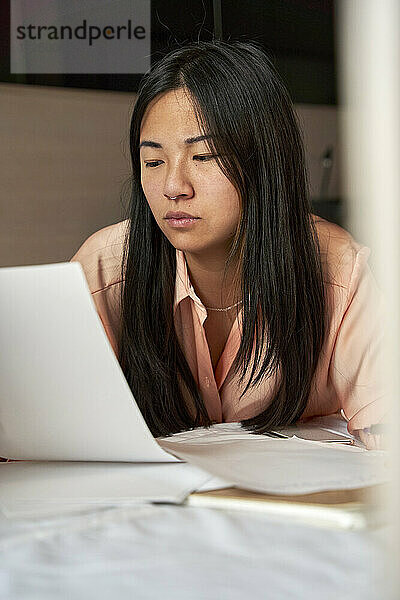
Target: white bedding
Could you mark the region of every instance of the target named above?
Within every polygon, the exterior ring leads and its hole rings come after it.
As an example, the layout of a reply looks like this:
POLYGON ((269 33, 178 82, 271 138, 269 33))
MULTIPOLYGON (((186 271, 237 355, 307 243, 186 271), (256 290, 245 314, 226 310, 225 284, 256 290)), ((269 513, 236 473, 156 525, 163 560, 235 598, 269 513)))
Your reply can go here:
POLYGON ((100 509, 67 517, 36 520, 0 518, 0 599, 5 600, 92 600, 112 599, 236 600, 265 598, 273 600, 308 600, 353 599, 374 600, 385 597, 382 587, 382 541, 386 535, 385 529, 371 532, 337 531, 291 524, 263 514, 163 505, 142 505, 129 508, 100 509))

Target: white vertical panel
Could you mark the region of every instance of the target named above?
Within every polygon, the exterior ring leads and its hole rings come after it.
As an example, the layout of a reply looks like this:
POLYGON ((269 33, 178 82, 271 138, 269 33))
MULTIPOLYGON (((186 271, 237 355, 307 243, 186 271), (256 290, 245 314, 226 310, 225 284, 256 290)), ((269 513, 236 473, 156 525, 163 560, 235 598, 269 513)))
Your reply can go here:
POLYGON ((386 295, 388 334, 382 369, 389 384, 393 403, 389 423, 391 427, 391 449, 394 454, 393 469, 394 482, 390 494, 386 499, 393 528, 393 585, 399 592, 400 536, 400 507, 399 478, 400 451, 399 436, 400 412, 399 408, 400 396, 399 374, 400 368, 399 344, 400 338, 400 284, 400 218, 399 214, 400 192, 400 89, 399 85, 400 63, 400 0, 342 0, 337 3, 338 15, 337 41, 340 93, 340 129, 342 136, 342 151, 345 196, 349 203, 350 227, 358 239, 372 248, 371 265, 381 287, 386 295))

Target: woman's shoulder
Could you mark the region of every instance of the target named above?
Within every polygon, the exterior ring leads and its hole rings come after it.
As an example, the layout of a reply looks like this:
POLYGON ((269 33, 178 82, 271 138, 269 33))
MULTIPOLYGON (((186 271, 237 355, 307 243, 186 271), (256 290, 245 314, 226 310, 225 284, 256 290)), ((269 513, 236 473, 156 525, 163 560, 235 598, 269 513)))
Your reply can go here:
POLYGON ((71 259, 70 262, 76 261, 80 263, 82 267, 90 289, 92 294, 102 290, 110 286, 121 282, 121 269, 122 253, 124 244, 125 236, 127 232, 128 219, 120 222, 107 226, 93 233, 85 240, 71 259))
POLYGON ((320 248, 320 254, 325 281, 329 284, 349 289, 356 279, 357 273, 361 272, 363 266, 367 262, 370 252, 369 248, 357 242, 350 233, 341 227, 320 217, 313 215, 313 217, 320 248))

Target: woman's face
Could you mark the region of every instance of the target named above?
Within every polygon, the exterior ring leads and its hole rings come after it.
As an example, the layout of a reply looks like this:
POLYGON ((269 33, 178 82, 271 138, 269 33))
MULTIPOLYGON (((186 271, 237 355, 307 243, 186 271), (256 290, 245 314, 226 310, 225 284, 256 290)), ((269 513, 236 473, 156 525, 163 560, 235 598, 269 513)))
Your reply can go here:
POLYGON ((141 184, 150 208, 159 227, 174 247, 187 252, 199 254, 211 251, 217 255, 227 255, 231 241, 235 233, 239 219, 240 209, 239 196, 235 188, 222 172, 204 140, 198 141, 189 140, 202 135, 198 125, 192 105, 182 89, 178 89, 158 96, 149 104, 141 124, 140 147, 141 169, 141 184), (170 212, 186 212, 198 218, 187 226, 179 227, 165 217, 170 212))

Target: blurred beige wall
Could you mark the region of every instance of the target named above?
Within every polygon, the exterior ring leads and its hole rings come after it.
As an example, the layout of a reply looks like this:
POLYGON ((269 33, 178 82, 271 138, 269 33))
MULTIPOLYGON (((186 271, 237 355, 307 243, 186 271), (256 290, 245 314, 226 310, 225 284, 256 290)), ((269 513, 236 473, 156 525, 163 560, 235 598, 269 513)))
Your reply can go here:
MULTIPOLYGON (((0 267, 68 261, 89 234, 107 225, 119 221, 123 216, 120 198, 122 188, 130 173, 129 156, 129 119, 135 98, 135 94, 104 91, 11 84, 0 84, 0 131, 2 148, 0 166, 0 267)), ((320 156, 328 144, 337 145, 336 107, 311 105, 296 105, 304 133, 312 196, 318 193, 321 176, 320 156)), ((334 161, 329 195, 338 195, 337 166, 334 161)))
POLYGON ((0 266, 68 261, 87 236, 98 229, 121 219, 120 194, 123 182, 129 175, 128 149, 129 117, 135 94, 37 86, 1 84, 0 89, 0 131, 2 148, 0 166, 0 266))

